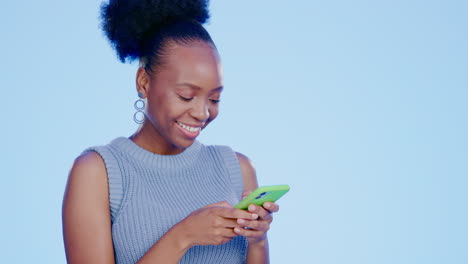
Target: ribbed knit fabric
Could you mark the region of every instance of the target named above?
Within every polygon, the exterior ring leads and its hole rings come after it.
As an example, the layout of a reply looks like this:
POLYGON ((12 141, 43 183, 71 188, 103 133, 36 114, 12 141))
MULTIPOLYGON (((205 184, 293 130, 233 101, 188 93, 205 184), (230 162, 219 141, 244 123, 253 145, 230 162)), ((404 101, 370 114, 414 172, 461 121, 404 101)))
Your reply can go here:
MULTIPOLYGON (((243 189, 242 177, 239 162, 235 154, 228 146, 206 146, 197 141, 181 153, 176 155, 160 155, 152 153, 140 147, 128 138, 118 137, 107 145, 88 148, 83 152, 96 151, 103 159, 108 173, 110 210, 112 222, 112 234, 116 263, 120 264, 135 263, 173 226, 195 210, 210 204, 222 201, 226 201, 233 205, 239 202, 243 189)), ((240 236, 223 245, 215 246, 196 246, 189 249, 179 263, 207 264, 212 263, 245 263, 246 257, 247 242, 245 238, 240 236)))

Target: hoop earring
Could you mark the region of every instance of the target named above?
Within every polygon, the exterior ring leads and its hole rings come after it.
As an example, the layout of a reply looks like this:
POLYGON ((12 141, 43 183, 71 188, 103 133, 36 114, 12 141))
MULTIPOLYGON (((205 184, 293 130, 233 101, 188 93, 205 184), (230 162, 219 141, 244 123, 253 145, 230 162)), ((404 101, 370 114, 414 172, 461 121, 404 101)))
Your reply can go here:
POLYGON ((145 103, 142 97, 144 96, 140 93, 138 93, 139 99, 135 101, 134 106, 134 107, 136 111, 134 114, 133 118, 135 123, 139 124, 143 124, 145 120, 145 114, 144 112, 146 104, 145 103))

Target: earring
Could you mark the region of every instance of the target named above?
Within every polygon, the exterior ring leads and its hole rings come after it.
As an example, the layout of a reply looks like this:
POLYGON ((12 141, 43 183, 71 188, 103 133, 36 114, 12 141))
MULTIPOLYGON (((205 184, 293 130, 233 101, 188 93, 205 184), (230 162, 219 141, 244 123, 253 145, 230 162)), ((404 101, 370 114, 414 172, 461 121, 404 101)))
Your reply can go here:
POLYGON ((145 112, 144 114, 145 106, 145 102, 144 102, 142 93, 138 92, 139 99, 135 101, 134 106, 134 107, 136 111, 133 117, 135 123, 140 124, 144 123, 145 119, 145 112))

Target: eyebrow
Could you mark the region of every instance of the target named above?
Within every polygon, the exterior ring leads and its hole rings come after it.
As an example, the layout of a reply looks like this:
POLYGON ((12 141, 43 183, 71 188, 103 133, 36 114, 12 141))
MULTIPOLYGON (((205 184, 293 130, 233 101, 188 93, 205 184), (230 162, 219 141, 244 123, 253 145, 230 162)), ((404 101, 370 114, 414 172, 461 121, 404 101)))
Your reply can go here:
MULTIPOLYGON (((187 86, 195 90, 201 90, 202 88, 196 85, 189 83, 179 83, 176 85, 181 86, 187 86)), ((216 88, 211 91, 221 91, 223 90, 223 86, 220 86, 216 88)))

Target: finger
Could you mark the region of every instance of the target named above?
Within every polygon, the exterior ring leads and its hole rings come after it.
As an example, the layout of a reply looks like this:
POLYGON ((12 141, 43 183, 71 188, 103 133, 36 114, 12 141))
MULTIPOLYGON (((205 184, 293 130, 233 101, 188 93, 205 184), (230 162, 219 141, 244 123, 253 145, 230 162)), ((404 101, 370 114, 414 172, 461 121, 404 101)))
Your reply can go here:
POLYGON ((265 236, 265 231, 259 231, 250 229, 238 228, 234 228, 234 232, 238 235, 240 235, 249 238, 257 238, 257 239, 261 238, 265 236))
POLYGON ((238 219, 237 222, 242 227, 247 227, 254 230, 267 232, 266 231, 269 229, 270 226, 268 222, 266 221, 248 220, 242 219, 238 219))
POLYGON ((264 208, 270 212, 278 212, 279 210, 279 205, 275 203, 271 202, 265 202, 263 205, 264 208))
POLYGON ((219 231, 218 229, 217 234, 211 236, 212 243, 208 243, 211 245, 221 245, 227 243, 232 240, 235 236, 239 236, 233 231, 232 231, 229 233, 223 231, 219 231), (233 235, 234 234, 236 235, 233 235))
POLYGON ((226 218, 220 217, 215 220, 214 225, 215 227, 230 228, 238 227, 239 225, 236 219, 226 218))
POLYGON ((222 209, 221 206, 218 210, 218 214, 223 217, 226 218, 237 218, 252 219, 256 219, 259 217, 257 213, 253 213, 243 210, 231 208, 227 208, 223 207, 222 209))
POLYGON ((260 206, 254 204, 250 204, 248 207, 248 210, 249 212, 258 214, 261 219, 267 219, 271 213, 268 211, 264 208, 260 206))
MULTIPOLYGON (((240 234, 237 234, 234 230, 234 228, 223 228, 220 232, 223 237, 232 238, 237 236, 240 234)), ((239 228, 243 229, 242 228, 238 226, 235 228, 239 228)))
POLYGON ((215 203, 204 206, 203 208, 214 207, 224 207, 233 208, 233 206, 226 201, 221 201, 216 203, 215 203))

